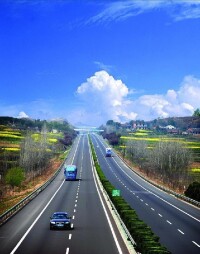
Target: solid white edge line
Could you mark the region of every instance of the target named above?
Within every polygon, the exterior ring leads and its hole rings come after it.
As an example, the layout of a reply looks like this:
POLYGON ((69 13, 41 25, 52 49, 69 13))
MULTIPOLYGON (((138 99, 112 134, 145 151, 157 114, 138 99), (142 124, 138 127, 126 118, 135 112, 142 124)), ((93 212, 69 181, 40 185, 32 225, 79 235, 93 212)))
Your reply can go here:
POLYGON ((37 217, 31 225, 23 236, 18 243, 11 252, 10 254, 16 253, 15 252, 21 244, 30 231, 36 223, 46 209, 49 205, 60 189, 65 181, 64 179, 63 181, 57 190, 49 201, 37 217))
MULTIPOLYGON (((57 190, 46 205, 40 213, 36 218, 34 221, 22 237, 14 248, 11 252, 10 254, 14 254, 16 250, 17 250, 28 234, 39 219, 43 213, 49 205, 56 195, 64 183, 65 182, 65 178, 57 190)), ((73 163, 78 146, 79 140, 80 142, 80 136, 79 138, 75 152, 73 157, 72 162, 73 163)))
POLYGON ((90 154, 90 158, 92 170, 94 181, 97 191, 98 194, 103 208, 105 214, 109 225, 114 239, 116 245, 119 253, 122 254, 123 254, 123 253, 120 246, 115 233, 111 222, 107 212, 101 196, 100 193, 99 188, 98 190, 98 185, 97 185, 95 177, 94 170, 92 163, 92 158, 90 146, 89 142, 89 138, 88 141, 88 142, 90 154))
MULTIPOLYGON (((117 162, 114 157, 112 157, 115 162, 121 170, 122 172, 123 170, 124 174, 126 174, 128 178, 129 178, 146 191, 150 193, 159 199, 176 209, 181 212, 193 219, 199 222, 200 222, 200 220, 191 215, 174 205, 164 199, 160 197, 156 194, 147 189, 140 184, 136 181, 124 171, 121 167, 117 162)), ((146 180, 140 177, 141 179, 155 188, 159 189, 159 188, 146 181, 146 180)), ((138 177, 139 177, 134 171, 130 171, 134 174, 138 177)), ((122 160, 123 163, 126 167, 126 168, 130 170, 130 168, 128 168, 122 160)), ((101 140, 97 139, 102 143, 103 147, 104 145, 101 141, 101 140)), ((120 160, 120 157, 119 158, 120 160)))

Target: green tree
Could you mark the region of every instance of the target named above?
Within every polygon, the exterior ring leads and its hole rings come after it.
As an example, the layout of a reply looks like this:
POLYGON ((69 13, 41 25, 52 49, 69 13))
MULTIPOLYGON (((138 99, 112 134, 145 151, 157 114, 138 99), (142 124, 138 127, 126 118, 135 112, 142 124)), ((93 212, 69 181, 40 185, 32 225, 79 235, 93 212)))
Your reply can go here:
POLYGON ((14 168, 9 169, 5 177, 5 179, 6 183, 12 186, 12 187, 17 186, 19 187, 24 179, 25 179, 24 172, 22 168, 18 167, 14 167, 14 168))
POLYGON ((200 116, 200 109, 198 108, 194 111, 193 116, 200 116))

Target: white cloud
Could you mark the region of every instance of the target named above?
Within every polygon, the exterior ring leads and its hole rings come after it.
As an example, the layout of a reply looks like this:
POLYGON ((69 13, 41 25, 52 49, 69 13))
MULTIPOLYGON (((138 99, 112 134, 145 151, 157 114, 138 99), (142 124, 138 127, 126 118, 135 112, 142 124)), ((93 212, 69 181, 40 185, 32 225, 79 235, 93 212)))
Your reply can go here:
POLYGON ((163 94, 146 94, 136 97, 137 93, 134 93, 134 100, 130 98, 132 91, 120 80, 116 79, 104 70, 96 72, 77 88, 76 93, 75 104, 70 106, 67 102, 64 106, 62 102, 43 100, 42 99, 33 101, 27 104, 9 105, 4 105, 0 104, 0 115, 17 117, 27 117, 29 116, 34 119, 49 119, 61 117, 66 119, 73 124, 80 122, 84 124, 100 126, 100 124, 104 124, 111 119, 115 121, 124 122, 137 119, 144 120, 152 120, 160 117, 162 118, 176 116, 191 116, 196 108, 200 108, 200 101, 199 97, 200 93, 200 79, 190 75, 184 77, 178 90, 170 89, 163 94))
POLYGON ((80 85, 77 90, 77 96, 83 103, 82 107, 86 110, 82 110, 82 118, 88 118, 88 115, 90 115, 90 122, 95 125, 96 120, 96 116, 102 123, 107 120, 112 119, 116 121, 121 121, 129 119, 129 120, 135 117, 135 113, 130 111, 129 108, 130 101, 128 100, 129 90, 127 86, 120 80, 116 80, 113 76, 109 75, 106 71, 103 70, 95 73, 92 77, 88 78, 86 82, 80 85))
POLYGON ((132 16, 136 16, 149 11, 161 9, 159 10, 165 10, 175 21, 179 21, 185 19, 193 19, 200 18, 200 0, 138 0, 125 0, 123 1, 115 1, 108 3, 104 6, 104 9, 95 16, 90 19, 89 22, 97 23, 114 21, 118 21, 126 19, 132 16))
POLYGON ((104 63, 97 61, 96 61, 93 63, 97 66, 99 66, 97 67, 101 70, 104 70, 108 72, 112 70, 110 69, 113 69, 113 66, 104 64, 104 63))
POLYGON ((170 89, 164 94, 148 94, 140 96, 134 100, 130 100, 129 96, 131 91, 121 80, 117 80, 105 71, 99 71, 89 78, 77 88, 77 97, 81 102, 81 108, 73 112, 69 118, 70 121, 75 122, 74 120, 77 119, 81 122, 94 125, 99 125, 106 122, 107 120, 112 119, 115 121, 123 122, 137 119, 146 120, 152 120, 159 117, 162 118, 176 116, 188 116, 192 115, 195 109, 200 107, 200 102, 199 98, 200 90, 200 80, 192 76, 186 76, 181 83, 180 87, 177 91, 170 89))
POLYGON ((29 118, 29 116, 23 111, 19 112, 19 115, 16 117, 19 118, 29 118))
POLYGON ((11 105, 7 105, 4 103, 0 102, 0 115, 3 116, 10 116, 19 118, 28 117, 35 119, 42 119, 40 120, 46 119, 50 119, 50 118, 58 116, 58 113, 57 115, 53 106, 53 101, 41 99, 37 99, 39 100, 31 101, 28 103, 15 104, 11 105), (26 114, 25 112, 26 110, 26 114))
POLYGON ((165 95, 145 95, 138 98, 134 103, 134 108, 138 115, 142 119, 151 120, 154 118, 162 117, 177 116, 187 116, 192 115, 195 109, 200 107, 200 102, 199 98, 200 90, 200 80, 192 76, 186 76, 183 80, 178 91, 168 90, 165 95))

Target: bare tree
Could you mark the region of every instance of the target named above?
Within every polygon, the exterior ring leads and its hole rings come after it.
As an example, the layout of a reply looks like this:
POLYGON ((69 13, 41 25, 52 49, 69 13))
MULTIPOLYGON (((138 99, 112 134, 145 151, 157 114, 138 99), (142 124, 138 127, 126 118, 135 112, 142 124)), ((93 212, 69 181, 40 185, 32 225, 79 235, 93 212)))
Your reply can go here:
POLYGON ((25 172, 30 174, 31 177, 35 177, 37 175, 42 173, 42 172, 46 167, 48 165, 51 154, 49 150, 48 149, 48 145, 46 133, 44 130, 41 134, 40 139, 36 141, 32 138, 31 133, 28 133, 21 145, 20 160, 20 166, 24 168, 25 172))
POLYGON ((160 178, 166 183, 170 185, 174 188, 177 187, 182 188, 180 187, 184 185, 184 183, 188 178, 188 170, 190 163, 191 159, 191 155, 187 148, 182 143, 178 142, 168 142, 160 141, 156 146, 149 154, 149 161, 151 166, 154 170, 157 175, 160 178))
POLYGON ((147 156, 147 145, 146 141, 140 140, 142 141, 134 140, 129 140, 126 144, 126 153, 131 160, 133 162, 134 162, 138 163, 140 167, 142 167, 146 160, 147 156))

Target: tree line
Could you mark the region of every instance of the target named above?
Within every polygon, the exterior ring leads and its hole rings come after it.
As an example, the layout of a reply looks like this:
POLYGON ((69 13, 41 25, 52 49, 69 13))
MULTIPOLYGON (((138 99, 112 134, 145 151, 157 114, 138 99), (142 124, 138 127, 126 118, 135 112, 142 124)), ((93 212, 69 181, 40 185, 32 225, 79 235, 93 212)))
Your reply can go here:
POLYGON ((41 175, 46 171, 51 162, 51 159, 55 157, 60 152, 58 151, 63 151, 67 149, 71 145, 73 140, 76 136, 75 131, 71 128, 64 132, 63 138, 58 139, 58 142, 53 144, 49 143, 47 136, 48 134, 48 129, 46 123, 42 127, 38 140, 35 140, 32 135, 34 131, 28 131, 23 140, 20 144, 20 153, 18 158, 13 167, 4 170, 4 178, 6 183, 12 187, 16 186, 20 186, 24 179, 28 180, 33 180, 36 176, 41 175))

